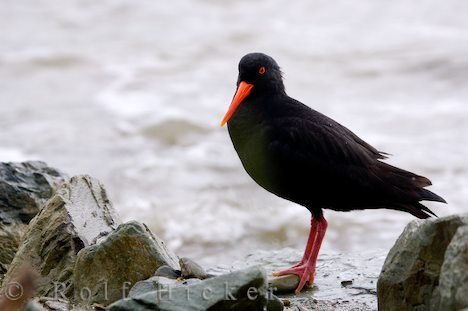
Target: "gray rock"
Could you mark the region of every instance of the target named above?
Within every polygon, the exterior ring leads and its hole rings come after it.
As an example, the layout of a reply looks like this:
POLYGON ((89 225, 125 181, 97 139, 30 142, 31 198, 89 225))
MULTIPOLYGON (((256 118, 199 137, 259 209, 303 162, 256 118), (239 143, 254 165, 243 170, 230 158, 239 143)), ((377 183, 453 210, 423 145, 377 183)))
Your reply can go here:
POLYGON ((432 300, 431 310, 460 310, 468 307, 468 225, 459 227, 447 248, 445 255, 444 262, 441 268, 439 284, 437 291, 436 298, 432 300))
POLYGON ((201 282, 201 280, 192 278, 193 279, 178 280, 162 277, 154 276, 150 278, 142 281, 137 282, 131 289, 129 293, 128 297, 133 298, 152 291, 159 290, 168 290, 169 288, 174 289, 172 288, 178 287, 189 286, 201 282))
POLYGON ((98 181, 88 176, 78 176, 63 184, 30 223, 24 236, 23 241, 16 254, 4 279, 2 284, 8 284, 12 278, 23 265, 28 264, 41 275, 41 281, 38 287, 38 295, 45 296, 60 296, 71 297, 73 292, 72 275, 78 251, 88 245, 94 244, 98 239, 112 231, 120 222, 114 211, 103 187, 98 181))
POLYGON ((49 167, 43 162, 35 161, 20 163, 0 163, 0 283, 7 270, 19 246, 22 237, 30 220, 37 214, 44 204, 55 192, 57 187, 62 183, 66 177, 63 173, 53 168, 49 167))
MULTIPOLYGON (((46 308, 46 310, 61 311, 69 311, 74 310, 73 306, 72 305, 69 301, 64 299, 59 298, 39 297, 41 298, 37 299, 38 303, 46 308)), ((91 307, 88 307, 90 308, 75 310, 78 311, 92 311, 91 307)))
POLYGON ((25 311, 46 311, 39 303, 35 301, 30 301, 32 302, 29 302, 25 309, 25 311))
POLYGON ((283 303, 277 296, 273 295, 270 295, 269 294, 267 303, 266 308, 267 311, 281 311, 284 309, 284 305, 283 303))
POLYGON ((179 263, 181 270, 181 276, 186 279, 193 278, 197 278, 202 280, 209 277, 209 276, 201 266, 189 258, 184 257, 179 259, 179 263))
POLYGON ((0 224, 6 224, 19 223, 28 224, 31 219, 37 214, 44 204, 54 193, 58 186, 66 180, 66 175, 55 169, 48 166, 46 163, 38 161, 31 161, 20 163, 0 163, 0 224))
MULTIPOLYGON (((456 215, 447 217, 435 219, 413 221, 407 226, 390 251, 385 261, 378 283, 378 300, 379 310, 428 310, 432 304, 431 300, 437 298, 439 279, 447 248, 459 227, 468 225, 468 215, 456 215)), ((455 269, 448 261, 446 266, 455 269)))
POLYGON ((154 276, 159 276, 171 279, 176 279, 180 277, 181 277, 181 271, 179 270, 177 270, 169 266, 165 265, 159 267, 154 274, 154 276))
POLYGON ((177 282, 176 280, 158 276, 154 276, 150 278, 142 281, 137 282, 131 289, 129 293, 128 297, 133 298, 138 296, 152 291, 159 290, 167 289, 170 287, 175 287, 177 282))
POLYGON ((256 267, 252 267, 244 270, 232 272, 232 273, 200 281, 196 284, 185 286, 181 286, 168 290, 154 291, 132 298, 123 299, 109 306, 109 311, 138 311, 161 310, 172 311, 201 310, 236 310, 240 311, 247 310, 263 310, 267 302, 267 294, 266 273, 262 268, 256 267))
POLYGON ((107 305, 126 296, 131 287, 137 282, 151 277, 156 269, 164 264, 177 269, 177 257, 166 248, 165 244, 152 234, 147 227, 137 222, 130 222, 121 225, 100 243, 83 249, 79 252, 74 271, 74 298, 77 303, 84 304, 97 303, 107 305))

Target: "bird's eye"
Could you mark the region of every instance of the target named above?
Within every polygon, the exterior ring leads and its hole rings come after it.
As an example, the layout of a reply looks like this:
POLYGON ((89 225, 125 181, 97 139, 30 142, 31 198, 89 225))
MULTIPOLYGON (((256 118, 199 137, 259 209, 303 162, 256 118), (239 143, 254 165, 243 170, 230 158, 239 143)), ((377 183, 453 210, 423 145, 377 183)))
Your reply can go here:
POLYGON ((266 69, 263 65, 262 67, 260 67, 258 72, 261 76, 262 75, 266 72, 266 69))

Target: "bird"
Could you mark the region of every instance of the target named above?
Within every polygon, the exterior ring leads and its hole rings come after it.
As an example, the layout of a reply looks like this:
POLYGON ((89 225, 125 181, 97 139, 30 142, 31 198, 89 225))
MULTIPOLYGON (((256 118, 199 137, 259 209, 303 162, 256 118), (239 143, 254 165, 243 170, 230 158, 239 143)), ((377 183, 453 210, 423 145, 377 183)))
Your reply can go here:
POLYGON ((292 267, 272 274, 276 276, 295 274, 300 278, 295 293, 299 293, 307 283, 309 287, 313 286, 318 254, 328 226, 323 209, 338 211, 388 209, 407 212, 421 219, 436 215, 419 201, 433 201, 447 203, 442 197, 424 188, 431 185, 431 181, 427 178, 383 162, 390 155, 378 150, 359 137, 350 130, 332 119, 287 95, 283 80, 283 74, 277 62, 271 57, 263 53, 249 53, 241 58, 238 67, 238 76, 235 93, 231 103, 219 126, 223 127, 226 123, 233 146, 245 170, 258 185, 277 196, 305 207, 311 214, 310 232, 302 259, 292 267))

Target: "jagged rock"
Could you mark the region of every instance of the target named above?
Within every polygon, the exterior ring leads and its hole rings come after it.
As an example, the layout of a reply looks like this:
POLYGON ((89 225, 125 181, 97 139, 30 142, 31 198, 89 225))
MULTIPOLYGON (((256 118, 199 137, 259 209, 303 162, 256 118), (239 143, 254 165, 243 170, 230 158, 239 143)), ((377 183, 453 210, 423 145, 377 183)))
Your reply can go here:
POLYGON ((192 285, 176 287, 170 290, 153 291, 133 298, 124 299, 116 302, 109 307, 108 311, 139 311, 162 310, 171 311, 200 310, 236 310, 240 311, 247 310, 263 310, 267 302, 267 294, 266 273, 264 269, 259 267, 252 267, 244 270, 236 271, 228 274, 207 279, 192 285))
POLYGON ((37 214, 43 205, 53 194, 59 185, 65 181, 66 175, 55 169, 48 166, 46 163, 38 161, 29 161, 31 162, 13 163, 0 163, 0 223, 4 224, 21 223, 28 224, 31 219, 37 214))
POLYGON ((150 278, 160 266, 167 265, 174 268, 178 268, 176 256, 169 252, 164 243, 154 236, 147 227, 137 222, 130 222, 120 225, 117 229, 99 244, 82 249, 78 254, 78 258, 74 270, 75 301, 79 303, 98 303, 107 305, 123 297, 136 282, 150 278))
POLYGON ((120 222, 110 202, 102 185, 96 180, 88 176, 78 176, 73 178, 68 182, 64 183, 30 223, 24 236, 23 241, 17 252, 3 281, 3 285, 8 284, 11 279, 24 264, 29 264, 42 277, 38 287, 38 295, 49 296, 63 296, 70 297, 73 292, 71 279, 78 251, 86 246, 95 244, 99 239, 115 229, 120 222))
POLYGON ((29 162, 17 163, 0 163, 0 283, 3 276, 6 272, 19 246, 22 236, 26 230, 26 226, 29 222, 39 211, 43 205, 55 192, 57 187, 64 182, 66 175, 55 169, 47 166, 44 162, 34 161, 29 162))
POLYGON ((435 296, 432 300, 431 310, 461 310, 468 307, 468 225, 459 227, 446 250, 444 262, 442 266, 439 281, 439 285, 435 296))
MULTIPOLYGON (((430 306, 434 304, 439 290, 437 286, 443 279, 439 280, 442 265, 454 271, 461 267, 457 266, 462 263, 457 254, 460 245, 453 246, 453 250, 448 251, 448 247, 459 228, 468 225, 468 215, 455 215, 442 218, 425 220, 417 220, 412 222, 407 226, 390 251, 385 261, 378 283, 378 300, 379 310, 429 310, 430 306)), ((461 279, 457 279, 444 285, 444 296, 448 295, 454 298, 455 289, 446 290, 448 284, 457 284, 461 279)))
POLYGON ((21 238, 24 233, 26 229, 26 225, 22 224, 16 224, 8 225, 0 224, 0 283, 9 266, 15 255, 20 243, 21 238))

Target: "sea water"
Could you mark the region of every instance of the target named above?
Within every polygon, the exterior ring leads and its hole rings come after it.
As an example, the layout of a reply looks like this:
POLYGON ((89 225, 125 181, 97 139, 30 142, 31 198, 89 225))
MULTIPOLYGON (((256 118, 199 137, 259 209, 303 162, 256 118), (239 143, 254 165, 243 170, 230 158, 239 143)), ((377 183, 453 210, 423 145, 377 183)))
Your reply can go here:
MULTIPOLYGON (((468 2, 461 0, 437 1, 309 1, 216 1, 212 0, 138 1, 122 0, 20 1, 6 0, 0 7, 0 161, 42 160, 70 174, 90 174, 100 179, 106 186, 115 207, 125 220, 134 219, 144 222, 181 256, 188 256, 206 264, 227 263, 257 249, 304 248, 311 216, 306 209, 273 196, 256 185, 244 171, 230 141, 226 128, 218 126, 234 95, 238 60, 247 52, 260 51, 273 56, 282 67, 289 95, 330 116, 379 149, 393 155, 388 162, 431 178, 434 184, 430 189, 444 197, 450 204, 427 204, 435 213, 442 216, 466 211, 468 172, 466 163, 468 156, 468 2)), ((324 244, 324 250, 343 252, 381 248, 389 249, 412 216, 399 212, 376 210, 346 213, 326 212, 329 228, 324 244)))

